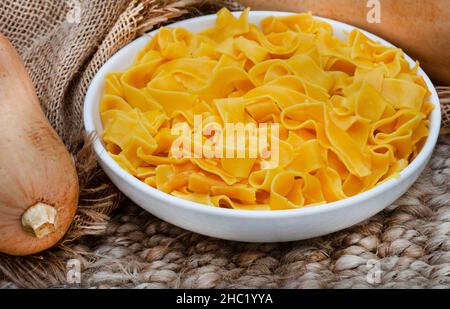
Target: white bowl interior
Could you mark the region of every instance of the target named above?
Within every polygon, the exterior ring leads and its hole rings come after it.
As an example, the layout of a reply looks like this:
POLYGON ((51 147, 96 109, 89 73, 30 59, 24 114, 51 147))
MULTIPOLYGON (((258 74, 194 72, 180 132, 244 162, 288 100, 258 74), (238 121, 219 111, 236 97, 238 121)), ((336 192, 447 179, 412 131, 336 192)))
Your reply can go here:
MULTIPOLYGON (((428 161, 436 143, 439 134, 441 118, 441 111, 437 93, 432 83, 423 70, 419 68, 419 73, 424 79, 431 93, 429 100, 436 107, 430 116, 430 134, 423 148, 417 157, 402 171, 399 179, 392 179, 370 190, 346 199, 331 203, 294 210, 268 211, 252 211, 228 209, 209 207, 175 197, 157 190, 143 183, 126 172, 109 156, 104 147, 100 138, 96 139, 94 143, 94 149, 103 165, 108 165, 121 180, 141 191, 151 195, 156 199, 203 213, 217 214, 228 217, 259 218, 269 217, 274 218, 281 218, 293 215, 304 215, 317 214, 346 206, 350 204, 369 199, 393 188, 403 179, 408 177, 424 165, 424 161, 428 161)), ((156 30, 137 39, 120 50, 101 68, 91 83, 85 99, 84 112, 84 124, 87 132, 95 132, 97 136, 101 136, 103 129, 99 111, 99 105, 103 92, 103 87, 106 74, 110 72, 122 71, 132 64, 137 53, 149 43, 152 37, 158 30, 156 30)), ((214 25, 216 18, 214 14, 174 23, 168 27, 184 27, 193 32, 197 32, 214 25)), ((335 35, 343 39, 356 27, 328 19, 316 17, 329 23, 333 26, 335 35)), ((264 18, 268 16, 285 16, 293 13, 267 11, 257 11, 249 13, 249 22, 257 24, 264 18)), ((371 39, 392 47, 390 43, 368 32, 360 30, 371 39)), ((409 56, 404 55, 412 67, 415 63, 409 56)), ((240 11, 232 14, 238 16, 240 11)))

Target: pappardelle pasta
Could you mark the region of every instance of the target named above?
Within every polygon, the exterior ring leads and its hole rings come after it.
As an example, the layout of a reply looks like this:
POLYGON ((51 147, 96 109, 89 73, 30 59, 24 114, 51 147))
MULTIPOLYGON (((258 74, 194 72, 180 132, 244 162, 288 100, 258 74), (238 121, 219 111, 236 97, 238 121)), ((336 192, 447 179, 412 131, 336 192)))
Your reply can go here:
MULTIPOLYGON (((181 198, 217 207, 253 210, 278 210, 293 209, 336 201, 361 193, 399 174, 417 155, 428 135, 428 117, 434 106, 426 100, 430 94, 422 77, 417 74, 418 64, 411 68, 400 49, 387 47, 371 40, 358 30, 351 31, 346 41, 335 37, 330 25, 307 14, 265 18, 259 27, 248 22, 248 8, 238 18, 224 8, 218 12, 215 26, 199 33, 192 33, 182 28, 161 28, 144 49, 139 52, 133 65, 121 72, 107 74, 100 112, 104 127, 103 140, 108 153, 126 171, 152 187, 181 198), (262 152, 253 157, 199 156, 174 155, 174 142, 200 132, 200 137, 186 142, 191 146, 207 146, 229 123, 259 126, 263 124, 277 125, 277 129, 265 130, 269 152, 278 154, 276 164, 265 168, 262 152), (174 133, 174 128, 184 124, 184 133, 174 133), (213 124, 219 127, 213 130, 207 128, 213 124), (201 120, 200 129, 194 122, 201 120)), ((251 143, 255 139, 246 134, 242 146, 247 153, 254 148, 251 143)), ((218 154, 236 150, 226 141, 218 154)))

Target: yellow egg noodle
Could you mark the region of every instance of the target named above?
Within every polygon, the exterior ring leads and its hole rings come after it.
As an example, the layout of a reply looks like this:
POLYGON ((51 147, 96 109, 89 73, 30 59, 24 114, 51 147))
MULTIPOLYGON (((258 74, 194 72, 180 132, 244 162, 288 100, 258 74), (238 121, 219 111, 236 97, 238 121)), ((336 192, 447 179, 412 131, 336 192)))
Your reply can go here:
MULTIPOLYGON (((248 22, 249 10, 245 10, 238 19, 227 10, 218 11, 215 27, 195 34, 181 28, 162 28, 138 55, 133 65, 122 72, 108 74, 100 107, 104 130, 103 140, 110 155, 126 171, 152 187, 181 198, 218 207, 254 210, 276 210, 293 209, 340 200, 370 189, 389 178, 398 176, 420 150, 428 134, 428 117, 434 106, 426 100, 430 93, 422 77, 417 74, 418 64, 411 69, 400 49, 386 47, 367 38, 361 31, 353 30, 346 40, 337 39, 330 25, 307 14, 265 18, 259 27, 248 22), (194 116, 200 116, 205 123, 279 123, 279 165, 270 169, 261 169, 261 158, 189 158, 172 156, 171 146, 177 137, 171 130, 177 124, 186 122, 192 131, 194 116)), ((207 143, 207 135, 200 142, 207 143)))

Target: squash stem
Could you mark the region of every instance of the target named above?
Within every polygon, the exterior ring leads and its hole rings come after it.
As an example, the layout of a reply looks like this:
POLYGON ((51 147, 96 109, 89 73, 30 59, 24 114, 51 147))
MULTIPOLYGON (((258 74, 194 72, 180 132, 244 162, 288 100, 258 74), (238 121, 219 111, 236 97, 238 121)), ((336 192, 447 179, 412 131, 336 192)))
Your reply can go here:
POLYGON ((31 233, 39 239, 41 239, 50 234, 56 231, 56 220, 57 212, 55 208, 49 205, 42 203, 38 203, 27 209, 27 210, 22 216, 21 222, 24 230, 31 233))

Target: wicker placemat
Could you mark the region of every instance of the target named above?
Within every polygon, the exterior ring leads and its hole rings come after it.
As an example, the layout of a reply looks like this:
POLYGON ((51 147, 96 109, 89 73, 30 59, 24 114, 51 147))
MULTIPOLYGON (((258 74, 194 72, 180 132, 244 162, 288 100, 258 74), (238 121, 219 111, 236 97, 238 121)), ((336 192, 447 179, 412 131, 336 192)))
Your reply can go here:
POLYGON ((373 287, 377 288, 450 287, 450 151, 450 135, 441 138, 432 160, 428 167, 408 193, 384 211, 358 226, 325 237, 304 241, 276 244, 247 244, 210 238, 186 231, 159 220, 128 201, 115 212, 104 236, 87 238, 75 248, 84 254, 74 257, 80 260, 82 268, 80 285, 64 285, 74 286, 108 288, 115 287, 160 288, 347 288, 373 287))
MULTIPOLYGON (((115 213, 108 225, 105 235, 86 238, 74 248, 82 254, 72 256, 80 261, 81 269, 80 284, 63 284, 62 287, 88 287, 109 288, 113 287, 152 288, 346 288, 411 288, 419 287, 450 288, 450 162, 450 135, 441 138, 438 146, 428 167, 408 193, 384 211, 365 222, 349 229, 327 236, 306 241, 276 244, 249 244, 220 240, 206 237, 177 228, 152 216, 130 202, 126 202, 115 213)), ((15 287, 10 283, 2 281, 0 287, 15 287)))

